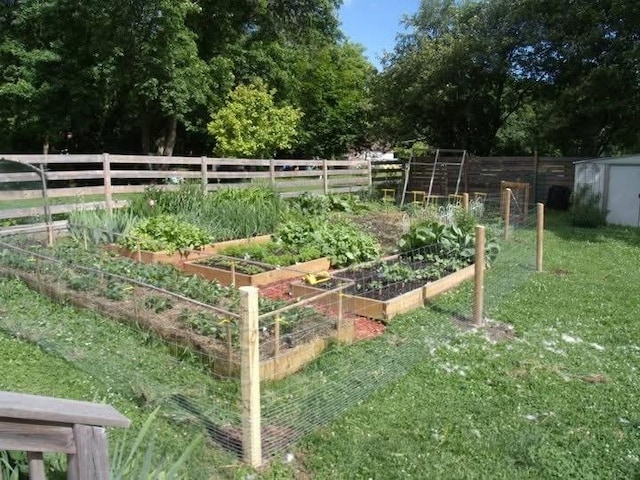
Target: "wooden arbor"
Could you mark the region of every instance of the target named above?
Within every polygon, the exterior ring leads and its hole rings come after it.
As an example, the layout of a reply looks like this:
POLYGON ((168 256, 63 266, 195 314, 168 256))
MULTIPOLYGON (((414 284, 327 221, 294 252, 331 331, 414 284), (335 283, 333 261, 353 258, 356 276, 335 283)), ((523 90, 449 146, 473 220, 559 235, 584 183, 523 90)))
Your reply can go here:
POLYGON ((127 427, 131 424, 129 420, 109 405, 0 391, 0 450, 27 451, 29 466, 29 479, 34 480, 45 480, 43 452, 59 452, 66 453, 68 466, 67 476, 68 480, 109 480, 108 457, 108 443, 104 426, 127 427))

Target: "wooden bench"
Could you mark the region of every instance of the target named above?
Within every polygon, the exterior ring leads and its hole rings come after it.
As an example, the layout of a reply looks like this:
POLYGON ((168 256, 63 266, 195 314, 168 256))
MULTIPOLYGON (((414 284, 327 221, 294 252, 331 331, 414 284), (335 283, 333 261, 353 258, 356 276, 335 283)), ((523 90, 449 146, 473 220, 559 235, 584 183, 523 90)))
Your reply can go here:
MULTIPOLYGON (((108 460, 108 442, 104 426, 129 427, 130 421, 110 405, 0 391, 0 450, 26 451, 29 465, 29 479, 34 480, 45 480, 45 471, 43 457, 43 452, 59 452, 66 453, 68 466, 67 476, 68 480, 108 480, 109 473, 108 460)), ((3 474, 0 470, 0 480, 3 474)))

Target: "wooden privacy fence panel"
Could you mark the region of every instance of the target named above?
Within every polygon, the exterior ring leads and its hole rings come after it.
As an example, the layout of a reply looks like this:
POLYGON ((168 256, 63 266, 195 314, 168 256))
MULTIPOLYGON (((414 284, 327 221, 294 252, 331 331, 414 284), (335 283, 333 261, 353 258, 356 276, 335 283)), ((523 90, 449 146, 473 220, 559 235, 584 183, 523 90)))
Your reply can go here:
POLYGON ((113 199, 113 195, 140 193, 150 185, 176 190, 183 181, 200 181, 203 188, 210 191, 225 187, 240 188, 259 184, 272 186, 286 197, 298 196, 304 192, 319 193, 345 193, 368 188, 372 183, 370 163, 366 161, 216 158, 200 157, 168 157, 100 154, 94 155, 34 155, 0 154, 0 220, 4 219, 37 216, 42 213, 42 207, 20 208, 8 208, 9 202, 42 199, 42 187, 39 175, 25 167, 20 168, 20 163, 45 167, 49 199, 69 198, 70 202, 53 206, 52 213, 65 213, 79 208, 112 207, 120 206, 113 199), (81 199, 88 196, 97 196, 97 198, 81 199), (95 200, 85 204, 84 200, 95 200))
MULTIPOLYGON (((499 193, 501 181, 527 183, 531 185, 532 201, 545 201, 550 187, 556 185, 572 188, 574 180, 574 162, 582 159, 577 157, 539 157, 535 156, 505 157, 484 157, 470 156, 463 171, 462 185, 470 192, 499 193)), ((404 164, 400 159, 372 162, 372 180, 374 185, 379 188, 387 187, 401 189, 404 178, 404 164)), ((427 191, 430 177, 429 166, 424 164, 427 160, 421 160, 422 169, 410 169, 410 190, 420 190, 427 191)), ((447 175, 448 191, 454 191, 457 175, 447 175)))

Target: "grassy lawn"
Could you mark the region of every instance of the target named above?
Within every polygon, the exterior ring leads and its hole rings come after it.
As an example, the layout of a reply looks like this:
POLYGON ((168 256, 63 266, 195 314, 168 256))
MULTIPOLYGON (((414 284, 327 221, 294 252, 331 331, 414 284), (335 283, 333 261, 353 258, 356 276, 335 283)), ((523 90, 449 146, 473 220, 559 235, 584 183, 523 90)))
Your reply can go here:
POLYGON ((640 360, 640 230, 613 228, 597 230, 577 230, 563 225, 562 218, 555 217, 547 225, 545 272, 535 276, 488 312, 490 317, 514 325, 518 336, 514 341, 490 343, 481 335, 462 335, 437 349, 404 378, 305 441, 298 455, 304 460, 302 468, 320 478, 638 478, 640 474, 640 410, 636 382, 640 360))
MULTIPOLYGON (((397 318, 382 338, 348 347, 337 347, 302 373, 266 392, 275 395, 300 391, 312 380, 330 385, 332 372, 372 365, 365 357, 380 358, 380 368, 359 377, 362 382, 374 382, 378 375, 383 389, 363 401, 329 425, 309 435, 291 450, 296 460, 286 465, 277 460, 258 475, 264 478, 375 479, 438 478, 640 478, 640 405, 635 384, 640 362, 640 229, 607 228, 595 230, 572 229, 563 215, 551 215, 547 224, 544 273, 520 275, 499 265, 488 271, 487 316, 515 326, 515 340, 488 342, 483 333, 461 332, 450 323, 450 312, 469 314, 470 284, 443 298, 432 308, 397 318), (436 339, 425 343, 415 333, 436 339)), ((8 375, 0 375, 0 389, 109 402, 139 425, 163 394, 162 388, 178 388, 205 401, 221 388, 212 382, 197 361, 176 362, 170 351, 142 333, 105 321, 96 315, 53 304, 13 280, 0 280, 0 322, 5 333, 0 334, 0 361, 8 375), (123 368, 132 371, 128 384, 121 383, 123 368)), ((191 461, 189 478, 245 478, 248 468, 227 467, 235 461, 215 448, 201 447, 191 461)), ((167 412, 158 422, 158 448, 179 454, 199 428, 167 412)), ((323 396, 308 401, 331 403, 333 395, 357 396, 358 384, 325 389, 323 396)))

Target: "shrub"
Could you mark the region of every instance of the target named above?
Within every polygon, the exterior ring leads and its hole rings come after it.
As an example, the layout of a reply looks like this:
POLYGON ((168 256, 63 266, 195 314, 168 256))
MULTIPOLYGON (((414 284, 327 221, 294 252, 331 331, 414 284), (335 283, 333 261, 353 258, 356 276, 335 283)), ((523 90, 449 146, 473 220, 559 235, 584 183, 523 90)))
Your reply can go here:
POLYGON ((593 192, 589 185, 581 185, 571 196, 571 203, 569 211, 572 225, 580 227, 594 228, 606 225, 606 218, 607 212, 602 209, 600 205, 601 199, 601 194, 593 192))

